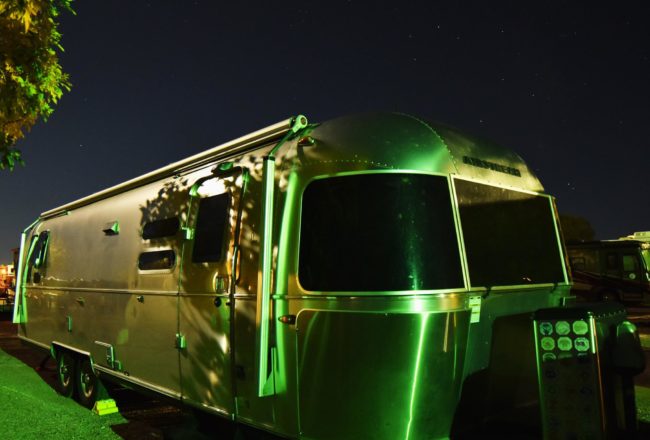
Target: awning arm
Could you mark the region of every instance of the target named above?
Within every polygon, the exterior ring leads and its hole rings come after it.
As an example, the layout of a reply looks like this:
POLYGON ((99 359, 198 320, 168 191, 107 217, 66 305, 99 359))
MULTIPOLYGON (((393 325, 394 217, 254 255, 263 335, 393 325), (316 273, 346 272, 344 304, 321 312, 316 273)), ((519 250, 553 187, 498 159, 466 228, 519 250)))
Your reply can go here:
MULTIPOLYGON (((272 271, 273 223, 275 170, 275 154, 284 143, 292 138, 308 125, 307 117, 300 115, 292 119, 291 128, 263 160, 262 223, 261 244, 260 249, 261 255, 258 282, 257 311, 258 334, 256 339, 257 353, 257 372, 258 396, 268 396, 274 393, 272 364, 269 369, 269 333, 271 316, 270 315, 270 306, 272 271)), ((274 358, 272 352, 270 358, 274 358)))

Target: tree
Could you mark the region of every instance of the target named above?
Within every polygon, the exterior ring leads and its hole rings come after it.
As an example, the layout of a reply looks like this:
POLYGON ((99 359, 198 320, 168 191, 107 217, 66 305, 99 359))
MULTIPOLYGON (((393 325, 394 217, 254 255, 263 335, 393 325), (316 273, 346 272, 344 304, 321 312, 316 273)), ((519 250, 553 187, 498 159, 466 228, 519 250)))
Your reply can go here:
POLYGON ((59 65, 57 50, 64 51, 59 42, 61 38, 56 20, 61 10, 67 10, 74 14, 71 5, 72 0, 0 0, 0 169, 13 169, 17 163, 24 164, 20 152, 15 145, 33 126, 40 119, 46 121, 53 111, 55 105, 65 91, 69 91, 71 87, 68 76, 59 65))
POLYGON ((589 221, 585 218, 577 216, 562 214, 560 214, 560 221, 565 241, 589 241, 594 239, 595 232, 589 221))

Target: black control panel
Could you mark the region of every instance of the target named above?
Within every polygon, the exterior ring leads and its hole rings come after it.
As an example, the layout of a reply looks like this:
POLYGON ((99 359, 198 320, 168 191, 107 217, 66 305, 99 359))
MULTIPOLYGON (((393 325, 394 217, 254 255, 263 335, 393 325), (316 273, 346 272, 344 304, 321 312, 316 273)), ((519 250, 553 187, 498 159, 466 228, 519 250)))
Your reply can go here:
POLYGON ((603 397, 595 322, 593 316, 576 317, 562 316, 555 317, 538 315, 534 321, 540 392, 544 433, 545 439, 597 439, 604 438, 603 413, 602 403, 603 397))

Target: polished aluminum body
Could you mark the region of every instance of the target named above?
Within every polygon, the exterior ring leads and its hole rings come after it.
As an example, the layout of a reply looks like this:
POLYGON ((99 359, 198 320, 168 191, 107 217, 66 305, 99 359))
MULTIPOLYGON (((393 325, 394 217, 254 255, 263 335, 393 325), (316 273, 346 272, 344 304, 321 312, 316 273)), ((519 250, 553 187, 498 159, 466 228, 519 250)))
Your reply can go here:
MULTIPOLYGON (((553 203, 527 165, 513 152, 461 134, 456 130, 401 114, 374 114, 346 117, 292 131, 290 120, 46 213, 27 232, 22 252, 22 298, 17 299, 16 317, 21 338, 44 347, 90 353, 97 372, 183 400, 188 404, 292 438, 401 438, 424 439, 449 437, 464 401, 511 399, 512 390, 498 388, 508 367, 495 371, 496 362, 509 342, 524 341, 513 360, 535 391, 533 339, 527 340, 522 317, 539 308, 560 305, 569 287, 553 203), (451 256, 456 254, 459 284, 444 288, 320 290, 303 286, 301 239, 303 196, 312 183, 337 178, 380 174, 434 176, 442 182, 450 202, 440 210, 447 210, 453 227, 451 256), (546 245, 559 256, 561 276, 553 282, 488 283, 473 285, 459 205, 463 203, 457 192, 463 182, 473 182, 547 201, 552 238, 546 245), (221 252, 217 261, 193 263, 198 211, 203 199, 226 194, 229 201, 221 252), (143 239, 143 230, 149 222, 178 217, 180 226, 174 235, 153 239, 143 239), (163 269, 141 269, 139 259, 143 253, 173 251, 175 262, 163 269), (49 235, 45 263, 35 268, 29 241, 46 230, 49 235), (269 279, 268 295, 262 288, 265 272, 269 279), (268 262, 261 257, 268 245, 268 262)), ((358 250, 352 241, 336 262, 344 268, 358 250)), ((509 407, 525 404, 529 396, 514 396, 509 407)), ((487 402, 480 416, 498 411, 487 402)), ((380 252, 386 237, 377 237, 376 247, 380 252)))

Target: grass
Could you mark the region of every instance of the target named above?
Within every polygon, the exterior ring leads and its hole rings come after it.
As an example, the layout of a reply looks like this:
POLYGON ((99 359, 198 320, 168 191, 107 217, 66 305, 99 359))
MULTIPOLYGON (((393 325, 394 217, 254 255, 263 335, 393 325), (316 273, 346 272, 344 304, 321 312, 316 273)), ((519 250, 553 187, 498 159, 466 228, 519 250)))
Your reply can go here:
POLYGON ((639 421, 650 425, 650 388, 636 386, 635 391, 637 407, 637 416, 639 421))
POLYGON ((109 426, 127 421, 118 413, 100 417, 87 409, 82 407, 73 400, 59 395, 37 375, 35 371, 0 349, 0 431, 2 438, 21 439, 91 439, 96 440, 121 438, 113 432, 109 426))

